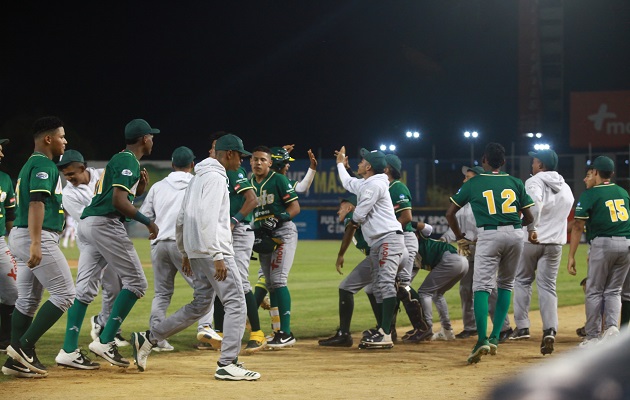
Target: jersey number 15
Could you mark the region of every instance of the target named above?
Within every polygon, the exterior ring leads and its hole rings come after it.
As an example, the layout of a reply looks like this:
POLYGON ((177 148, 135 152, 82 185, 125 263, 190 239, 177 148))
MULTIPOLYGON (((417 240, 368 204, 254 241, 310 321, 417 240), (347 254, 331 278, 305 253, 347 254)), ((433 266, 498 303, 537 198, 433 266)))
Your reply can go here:
POLYGON ((604 203, 608 208, 610 213, 611 221, 613 222, 624 221, 628 221, 628 212, 625 207, 624 199, 617 199, 613 200, 609 200, 604 203))

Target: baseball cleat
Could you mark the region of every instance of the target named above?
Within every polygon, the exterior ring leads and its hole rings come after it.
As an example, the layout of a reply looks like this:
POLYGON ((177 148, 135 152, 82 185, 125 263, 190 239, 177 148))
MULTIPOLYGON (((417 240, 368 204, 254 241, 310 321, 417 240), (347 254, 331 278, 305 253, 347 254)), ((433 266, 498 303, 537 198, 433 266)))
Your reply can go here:
POLYGON ((235 362, 224 366, 218 364, 217 368, 215 372, 215 379, 219 380, 240 381, 244 380, 247 381, 253 381, 257 380, 261 377, 260 373, 252 371, 245 369, 243 364, 235 362))
POLYGON ((499 343, 503 343, 507 341, 514 333, 514 331, 511 327, 506 330, 500 332, 499 337, 499 343))
POLYGON ((544 330, 543 335, 543 337, 541 345, 541 353, 543 356, 549 354, 551 354, 554 350, 555 336, 556 332, 552 329, 547 329, 549 330, 544 330))
POLYGON ((117 333, 114 339, 118 347, 123 347, 130 346, 130 342, 125 339, 122 335, 121 333, 117 333))
POLYGON ((352 347, 353 341, 351 334, 347 332, 343 332, 339 329, 332 337, 325 339, 319 340, 318 343, 320 346, 335 347, 352 347))
POLYGON ((456 339, 466 339, 472 337, 477 336, 477 330, 464 330, 456 335, 455 334, 456 339))
POLYGON ((7 348, 7 354, 13 359, 21 364, 25 366, 30 370, 37 373, 42 374, 47 374, 46 367, 39 361, 35 352, 35 348, 30 349, 24 348, 18 345, 14 346, 10 344, 7 348))
POLYGON ((498 338, 494 337, 490 337, 488 340, 489 349, 490 347, 489 353, 491 356, 495 356, 497 353, 498 349, 498 345, 500 342, 498 338))
POLYGON ((60 366, 68 368, 84 370, 94 370, 100 368, 100 363, 92 362, 85 351, 78 349, 77 348, 74 352, 68 353, 61 349, 58 354, 55 358, 55 361, 59 367, 60 366))
POLYGON ((0 341, 0 353, 6 353, 6 350, 7 348, 10 344, 10 340, 5 340, 7 341, 0 341))
POLYGON ((273 339, 267 342, 267 348, 276 349, 287 347, 292 347, 296 343, 296 339, 291 332, 288 334, 282 331, 277 331, 273 339))
POLYGON ((47 371, 45 374, 40 374, 30 370, 30 369, 19 362, 9 357, 6 361, 1 370, 4 375, 10 376, 14 376, 20 378, 43 378, 48 375, 47 371))
POLYGON ((450 341, 455 340, 455 336, 452 330, 453 329, 445 329, 443 326, 438 332, 434 333, 432 337, 431 336, 431 341, 450 341))
POLYGON ((359 348, 364 349, 378 349, 376 348, 388 349, 393 348, 394 344, 391 338, 391 334, 386 334, 381 327, 375 334, 369 337, 363 337, 359 346, 359 348))
POLYGON ((159 352, 166 352, 173 351, 174 347, 166 340, 161 340, 157 342, 157 345, 152 348, 152 351, 159 352))
POLYGON ((98 317, 99 316, 95 315, 90 318, 90 321, 91 326, 90 335, 92 339, 93 340, 97 340, 100 335, 102 331, 102 327, 98 322, 98 317))
POLYGON ((620 333, 619 329, 615 326, 610 326, 602 333, 599 339, 599 344, 603 344, 614 341, 619 335, 620 333))
POLYGON ((143 372, 146 370, 147 362, 148 357, 151 352, 151 350, 154 346, 149 339, 149 331, 144 332, 136 332, 132 333, 131 337, 133 353, 134 360, 136 364, 139 371, 143 372))
POLYGON ((223 338, 215 331, 211 328, 207 326, 204 326, 198 330, 197 335, 197 340, 202 342, 211 344, 213 348, 220 350, 223 338))
POLYGON ((251 355, 265 348, 267 344, 267 341, 262 330, 258 330, 250 333, 250 339, 247 344, 245 350, 245 354, 251 355))
POLYGON ((529 328, 525 328, 519 329, 518 328, 510 335, 509 340, 522 340, 529 339, 530 335, 529 328))
POLYGON ((487 340, 482 341, 481 343, 477 342, 467 360, 468 364, 476 364, 481 360, 482 356, 487 355, 490 351, 490 346, 487 340))
POLYGON ((598 338, 585 338, 578 346, 579 348, 584 349, 589 348, 598 344, 599 340, 598 338))
POLYGON ((405 338, 403 338, 403 342, 408 343, 418 343, 424 341, 428 341, 432 339, 433 333, 431 329, 424 330, 424 331, 416 329, 413 333, 409 335, 405 338))
POLYGON ((97 339, 89 344, 89 349, 96 355, 104 359, 113 365, 124 368, 128 368, 130 364, 128 360, 122 357, 118 351, 117 345, 114 341, 104 344, 100 342, 100 339, 97 339))

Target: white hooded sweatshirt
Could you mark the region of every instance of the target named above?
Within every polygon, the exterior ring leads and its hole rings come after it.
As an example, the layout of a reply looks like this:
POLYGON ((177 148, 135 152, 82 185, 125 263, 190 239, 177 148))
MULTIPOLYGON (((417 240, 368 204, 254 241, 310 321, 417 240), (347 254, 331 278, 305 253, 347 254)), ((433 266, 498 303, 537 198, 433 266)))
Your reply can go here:
POLYGON ((193 175, 189 173, 181 171, 175 171, 170 173, 167 177, 154 184, 149 191, 139 211, 154 221, 159 228, 159 234, 151 243, 151 245, 163 240, 175 240, 175 227, 178 214, 179 213, 186 189, 193 175))
POLYGON ((526 191, 536 204, 530 209, 534 217, 534 222, 528 226, 528 230, 532 230, 534 226, 537 231, 538 241, 542 244, 566 244, 567 240, 567 219, 574 202, 574 197, 569 186, 565 182, 562 176, 555 171, 541 171, 528 179, 525 183, 526 191))
POLYGON ((177 218, 176 229, 176 240, 179 251, 189 258, 210 258, 214 261, 234 256, 232 244, 232 233, 230 227, 230 205, 228 187, 228 179, 225 168, 216 160, 212 158, 206 158, 195 166, 195 175, 190 181, 184 196, 183 202, 177 218))

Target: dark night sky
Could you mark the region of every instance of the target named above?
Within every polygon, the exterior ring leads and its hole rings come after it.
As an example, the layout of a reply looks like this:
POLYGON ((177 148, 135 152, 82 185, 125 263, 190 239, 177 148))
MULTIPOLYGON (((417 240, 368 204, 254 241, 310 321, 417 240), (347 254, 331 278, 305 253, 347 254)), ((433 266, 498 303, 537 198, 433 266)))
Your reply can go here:
MULTIPOLYGON (((299 151, 321 148, 325 156, 343 144, 354 150, 360 146, 375 148, 382 140, 404 145, 403 133, 412 128, 425 134, 423 141, 401 150, 401 156, 429 156, 431 144, 453 156, 466 156, 469 151, 461 136, 464 129, 479 129, 483 142, 494 140, 507 144, 517 133, 517 86, 518 2, 509 0, 387 1, 260 1, 244 2, 194 2, 170 7, 152 2, 86 2, 81 6, 35 5, 30 2, 10 2, 1 6, 0 17, 2 56, 0 66, 0 136, 14 139, 15 152, 27 154, 33 149, 28 129, 34 118, 48 114, 59 115, 65 122, 71 148, 81 149, 91 159, 106 159, 123 147, 122 128, 132 118, 142 117, 164 132, 156 141, 152 159, 166 159, 177 145, 188 145, 204 156, 209 133, 221 129, 241 135, 247 147, 295 142, 299 151)), ((630 2, 626 0, 565 0, 565 91, 630 89, 630 2)), ((556 148, 562 150, 569 139, 556 137, 556 148)))

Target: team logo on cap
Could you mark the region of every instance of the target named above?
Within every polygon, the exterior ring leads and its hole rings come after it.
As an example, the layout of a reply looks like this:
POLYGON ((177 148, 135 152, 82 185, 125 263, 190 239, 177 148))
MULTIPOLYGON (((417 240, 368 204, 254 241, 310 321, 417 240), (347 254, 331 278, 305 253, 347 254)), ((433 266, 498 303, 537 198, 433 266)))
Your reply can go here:
POLYGON ((133 175, 132 171, 131 171, 128 169, 124 169, 121 173, 122 175, 127 176, 131 176, 133 175))
POLYGON ((45 172, 38 172, 36 175, 37 178, 43 180, 48 179, 49 175, 45 172))

